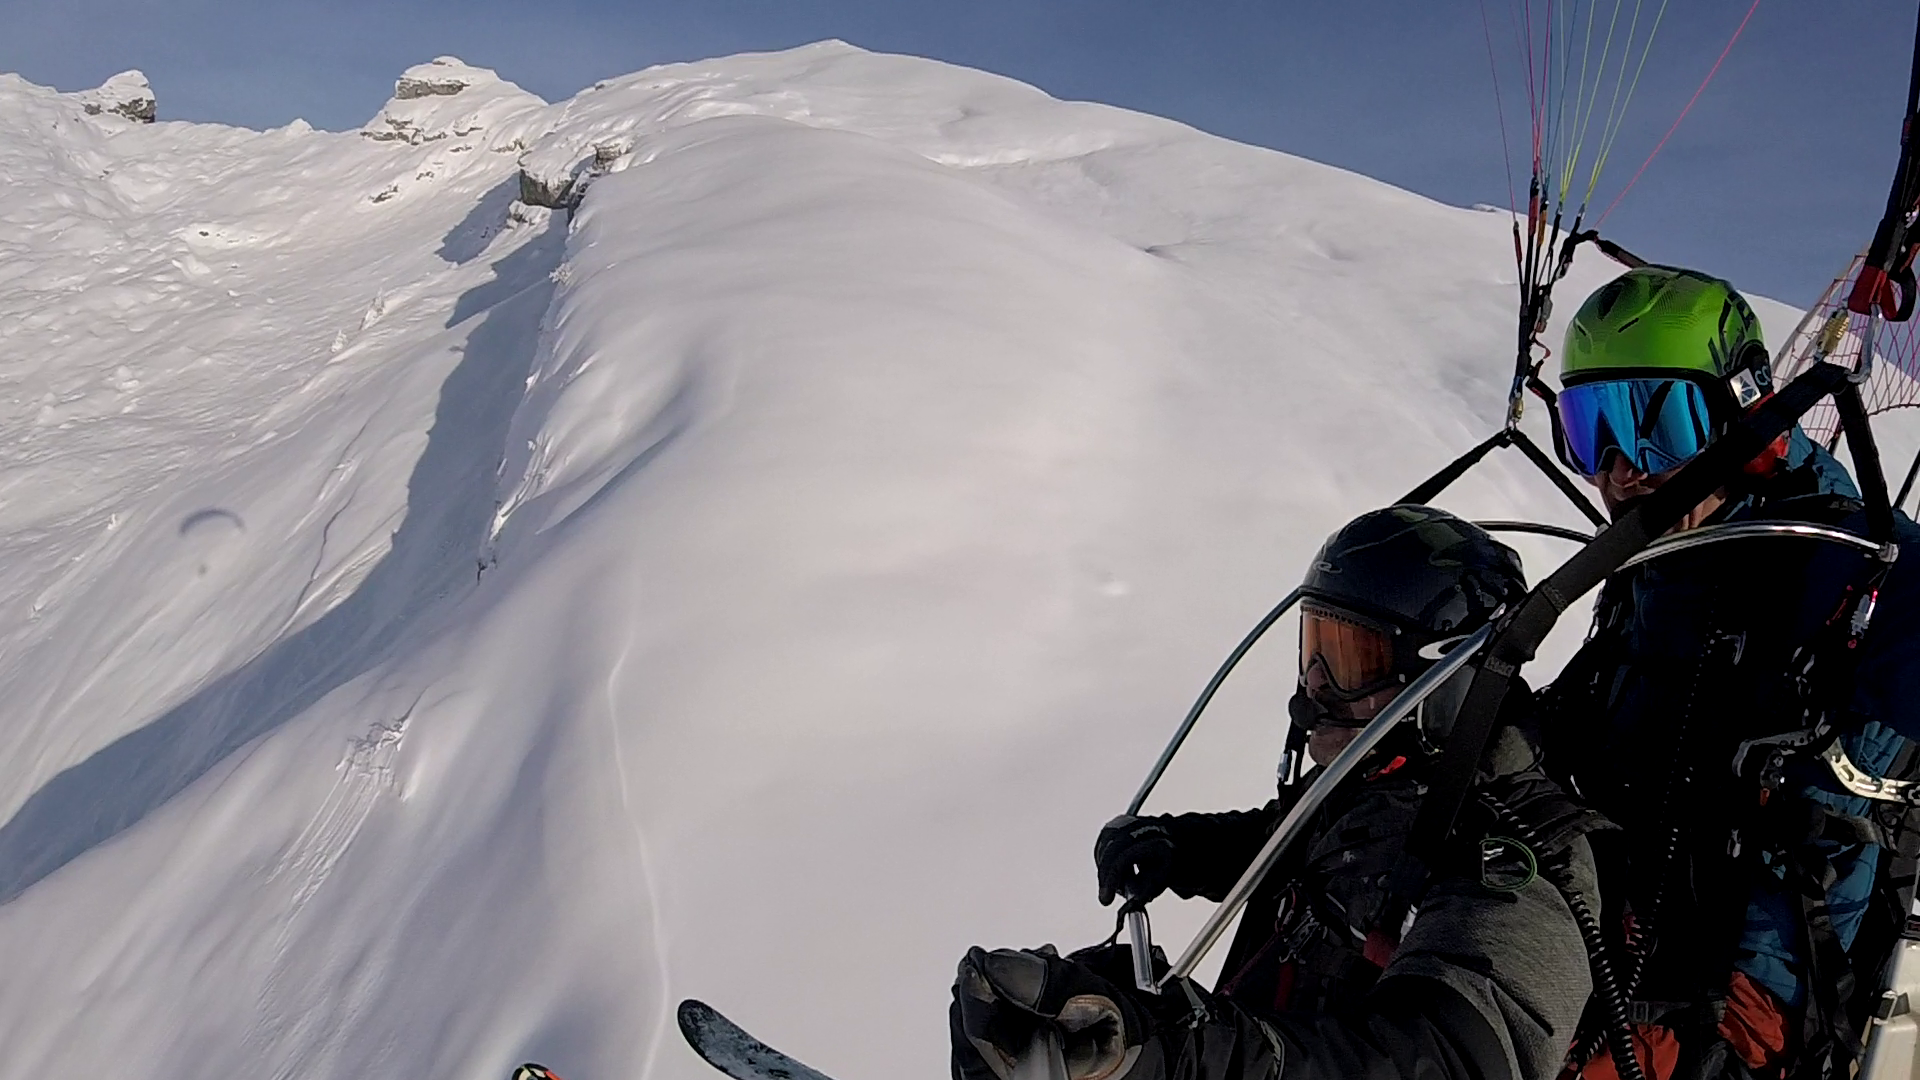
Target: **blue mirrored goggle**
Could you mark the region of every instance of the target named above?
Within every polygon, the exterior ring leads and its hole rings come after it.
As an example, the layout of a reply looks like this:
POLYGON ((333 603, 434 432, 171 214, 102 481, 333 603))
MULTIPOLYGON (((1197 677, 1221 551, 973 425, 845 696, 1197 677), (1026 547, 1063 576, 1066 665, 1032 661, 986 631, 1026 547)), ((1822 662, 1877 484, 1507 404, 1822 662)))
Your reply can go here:
POLYGON ((1711 440, 1714 427, 1705 390, 1700 384, 1684 379, 1638 378, 1590 382, 1567 387, 1557 395, 1559 453, 1565 465, 1584 476, 1596 476, 1606 468, 1608 451, 1618 450, 1634 468, 1649 475, 1675 468, 1698 454, 1711 440))

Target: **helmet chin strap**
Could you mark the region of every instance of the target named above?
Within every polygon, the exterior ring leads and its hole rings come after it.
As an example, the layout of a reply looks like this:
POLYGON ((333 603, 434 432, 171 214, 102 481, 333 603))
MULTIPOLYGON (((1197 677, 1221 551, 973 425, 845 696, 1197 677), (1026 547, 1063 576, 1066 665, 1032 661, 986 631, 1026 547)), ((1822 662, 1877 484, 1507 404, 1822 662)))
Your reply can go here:
POLYGON ((1303 687, 1298 686, 1289 701, 1290 741, 1296 732, 1302 741, 1315 728, 1324 724, 1340 726, 1361 726, 1354 722, 1335 717, 1325 705, 1309 696, 1303 687))

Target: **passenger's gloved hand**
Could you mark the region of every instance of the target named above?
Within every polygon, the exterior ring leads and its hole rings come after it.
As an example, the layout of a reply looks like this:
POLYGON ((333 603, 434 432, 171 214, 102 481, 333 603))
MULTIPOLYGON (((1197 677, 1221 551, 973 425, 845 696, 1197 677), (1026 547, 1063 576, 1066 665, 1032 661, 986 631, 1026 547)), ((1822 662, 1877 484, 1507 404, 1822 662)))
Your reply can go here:
POLYGON ((1108 822, 1102 829, 1096 841, 1094 855, 1098 875, 1099 901, 1103 906, 1111 904, 1116 895, 1122 895, 1137 903, 1144 904, 1165 891, 1172 875, 1175 845, 1163 818, 1121 815, 1108 822))
POLYGON ((950 1016, 954 1074, 960 1080, 1012 1080, 1017 1066, 1034 1054, 1047 1053, 1049 1039, 1062 1055, 1068 1080, 1122 1080, 1137 1058, 1152 1025, 1145 1012, 1123 991, 1082 963, 1061 958, 1050 945, 1037 950, 970 950, 959 964, 950 1016))

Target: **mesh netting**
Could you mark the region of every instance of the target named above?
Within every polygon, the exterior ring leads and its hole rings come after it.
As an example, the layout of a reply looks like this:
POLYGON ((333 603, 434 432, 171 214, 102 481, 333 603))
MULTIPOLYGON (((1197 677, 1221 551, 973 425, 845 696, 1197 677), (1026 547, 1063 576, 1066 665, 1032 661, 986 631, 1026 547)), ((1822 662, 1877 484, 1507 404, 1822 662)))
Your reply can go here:
MULTIPOLYGON (((1846 301, 1864 258, 1856 255, 1842 274, 1834 279, 1777 352, 1773 373, 1779 386, 1825 357, 1850 366, 1856 365, 1868 328, 1869 318, 1847 311, 1846 301)), ((1873 332, 1873 370, 1863 389, 1863 401, 1870 415, 1905 407, 1920 406, 1920 319, 1903 322, 1879 321, 1873 332)), ((1838 416, 1830 397, 1815 404, 1804 416, 1800 425, 1814 440, 1831 447, 1838 439, 1838 416)))

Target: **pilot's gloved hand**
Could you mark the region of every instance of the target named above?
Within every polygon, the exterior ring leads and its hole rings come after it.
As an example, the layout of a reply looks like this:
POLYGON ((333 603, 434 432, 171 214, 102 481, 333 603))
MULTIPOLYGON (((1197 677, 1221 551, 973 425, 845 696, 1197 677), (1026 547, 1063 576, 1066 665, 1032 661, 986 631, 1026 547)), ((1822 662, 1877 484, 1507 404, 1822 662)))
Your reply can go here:
POLYGON ((1098 877, 1099 901, 1103 906, 1111 904, 1117 895, 1126 897, 1135 904, 1144 904, 1165 891, 1171 878, 1175 847, 1164 818, 1121 815, 1108 822, 1102 829, 1095 843, 1094 854, 1098 877))
POLYGON ((1060 957, 1050 945, 1037 950, 987 950, 972 948, 959 964, 950 1014, 954 1075, 961 1080, 1011 1080, 1023 1060, 1033 1054, 1059 1052, 1069 1080, 1107 1080, 1124 1077, 1151 1031, 1151 1020, 1129 995, 1082 963, 1060 957))

